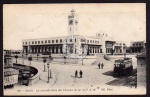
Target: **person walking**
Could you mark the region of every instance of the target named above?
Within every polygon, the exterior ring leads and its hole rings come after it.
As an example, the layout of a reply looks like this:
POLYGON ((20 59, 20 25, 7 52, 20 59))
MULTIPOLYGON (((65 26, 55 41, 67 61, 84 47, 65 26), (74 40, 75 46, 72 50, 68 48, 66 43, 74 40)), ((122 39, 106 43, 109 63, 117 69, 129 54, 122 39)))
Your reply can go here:
POLYGON ((75 77, 78 77, 78 71, 76 69, 75 73, 75 77))
POLYGON ((100 70, 100 64, 99 62, 98 67, 100 70))
POLYGON ((103 70, 104 65, 102 62, 101 67, 103 70))
POLYGON ((82 78, 83 73, 80 69, 80 73, 79 71, 80 75, 80 78, 82 78))

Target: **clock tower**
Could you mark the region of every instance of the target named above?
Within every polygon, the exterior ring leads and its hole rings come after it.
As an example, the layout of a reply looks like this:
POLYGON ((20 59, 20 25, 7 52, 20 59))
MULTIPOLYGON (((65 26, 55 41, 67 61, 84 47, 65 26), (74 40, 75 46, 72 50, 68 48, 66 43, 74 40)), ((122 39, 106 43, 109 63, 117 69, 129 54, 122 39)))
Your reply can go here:
POLYGON ((72 35, 78 35, 78 14, 77 16, 74 9, 72 9, 70 15, 68 15, 68 32, 69 36, 72 35))

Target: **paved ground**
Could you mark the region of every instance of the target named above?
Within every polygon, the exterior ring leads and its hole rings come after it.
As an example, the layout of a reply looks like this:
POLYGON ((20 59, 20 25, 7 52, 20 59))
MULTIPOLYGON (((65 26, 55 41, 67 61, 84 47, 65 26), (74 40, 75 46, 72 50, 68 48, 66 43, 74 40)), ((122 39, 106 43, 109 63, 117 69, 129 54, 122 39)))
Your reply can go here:
MULTIPOLYGON (((104 60, 103 57, 98 56, 96 60, 96 62, 92 62, 89 64, 84 64, 85 65, 79 64, 69 64, 71 63, 64 64, 62 61, 61 63, 57 62, 52 62, 50 65, 50 69, 52 74, 52 78, 50 79, 50 83, 47 83, 48 77, 47 79, 48 75, 47 69, 46 72, 43 72, 44 68, 44 63, 39 61, 38 62, 34 60, 32 61, 31 65, 35 66, 36 67, 40 70, 41 74, 40 76, 41 80, 40 80, 34 84, 30 86, 27 86, 16 84, 14 88, 16 91, 20 89, 47 89, 64 88, 66 89, 73 88, 77 89, 82 88, 87 89, 91 88, 95 88, 103 86, 108 87, 112 87, 108 85, 106 83, 110 82, 111 81, 117 79, 107 74, 108 72, 112 72, 113 68, 113 63, 109 61, 104 60), (81 78, 75 78, 75 70, 80 71, 78 70, 82 70, 83 72, 83 77, 81 78), (96 65, 100 62, 100 63, 104 63, 104 69, 98 69, 98 65, 96 65), (94 64, 90 65, 92 63, 94 64)), ((133 65, 135 69, 136 67, 136 58, 133 58, 133 65)), ((12 89, 7 89, 6 88, 5 93, 12 92, 12 89)), ((29 62, 26 60, 24 60, 24 64, 29 65, 29 62)), ((18 63, 23 63, 22 59, 18 59, 18 63)), ((83 61, 86 61, 84 62, 91 60, 89 59, 83 61)), ((13 60, 14 62, 16 61, 14 60, 13 60)), ((115 86, 111 86, 113 87, 115 86)))

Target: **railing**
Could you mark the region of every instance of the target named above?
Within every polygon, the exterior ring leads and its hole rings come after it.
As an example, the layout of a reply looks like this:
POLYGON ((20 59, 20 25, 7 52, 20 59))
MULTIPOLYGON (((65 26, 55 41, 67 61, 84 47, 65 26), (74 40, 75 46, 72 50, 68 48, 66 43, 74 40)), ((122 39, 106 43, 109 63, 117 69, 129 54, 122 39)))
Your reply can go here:
POLYGON ((36 69, 35 67, 31 66, 22 65, 22 64, 16 64, 16 63, 13 63, 13 65, 15 68, 18 68, 18 69, 25 69, 25 70, 30 70, 31 71, 32 69, 34 76, 28 79, 29 80, 29 85, 31 85, 38 81, 40 77, 40 73, 38 72, 38 69, 36 69), (26 68, 29 67, 29 68, 26 68), (29 69, 29 68, 31 68, 29 69))

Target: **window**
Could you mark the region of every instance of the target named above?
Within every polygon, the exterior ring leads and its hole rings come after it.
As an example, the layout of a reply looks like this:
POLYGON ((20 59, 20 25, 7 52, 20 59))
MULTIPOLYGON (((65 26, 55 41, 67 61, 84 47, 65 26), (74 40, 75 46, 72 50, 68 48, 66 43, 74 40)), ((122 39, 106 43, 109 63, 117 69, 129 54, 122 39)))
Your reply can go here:
POLYGON ((62 39, 60 39, 60 43, 62 43, 62 39))
POLYGON ((92 43, 92 40, 90 40, 90 43, 92 43))
POLYGON ((30 42, 29 43, 30 45, 30 42))
POLYGON ((58 43, 58 40, 56 40, 56 43, 58 43))
POLYGON ((40 44, 40 41, 38 41, 38 44, 40 44))
POLYGON ((24 41, 23 44, 24 46, 24 41))
POLYGON ((26 43, 27 45, 27 42, 26 43))
POLYGON ((43 44, 43 41, 40 42, 43 44))
POLYGON ((47 40, 45 40, 45 43, 47 43, 47 40))
POLYGON ((37 41, 35 41, 35 44, 37 44, 37 41))
POLYGON ((87 43, 89 43, 89 40, 87 40, 87 43))
POLYGON ((72 42, 72 39, 70 39, 70 42, 72 42))
POLYGON ((48 43, 50 43, 50 40, 48 40, 48 43))
POLYGON ((94 44, 94 39, 93 42, 94 44))
POLYGON ((52 40, 52 43, 54 43, 54 40, 52 40))
POLYGON ((34 41, 32 41, 32 44, 34 44, 34 41))
POLYGON ((76 43, 76 39, 75 37, 75 41, 76 43))

